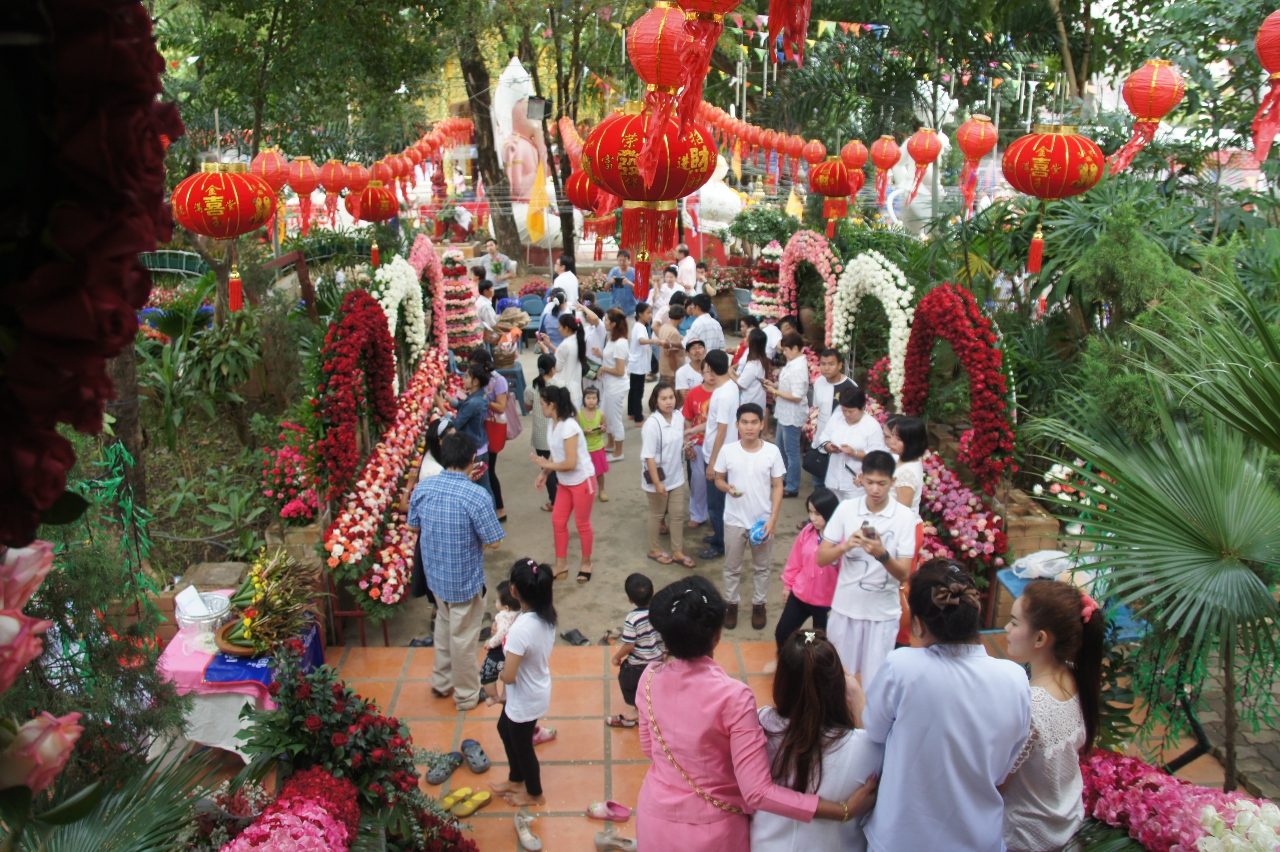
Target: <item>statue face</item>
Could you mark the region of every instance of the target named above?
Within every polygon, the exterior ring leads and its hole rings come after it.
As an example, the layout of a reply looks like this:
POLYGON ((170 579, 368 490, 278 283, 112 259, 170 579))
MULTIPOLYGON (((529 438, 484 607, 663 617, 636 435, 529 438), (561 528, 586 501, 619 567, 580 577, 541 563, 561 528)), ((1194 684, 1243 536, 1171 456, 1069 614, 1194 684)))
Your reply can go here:
POLYGON ((528 99, 526 98, 518 101, 512 108, 512 120, 513 130, 523 136, 538 136, 539 125, 527 118, 528 99))

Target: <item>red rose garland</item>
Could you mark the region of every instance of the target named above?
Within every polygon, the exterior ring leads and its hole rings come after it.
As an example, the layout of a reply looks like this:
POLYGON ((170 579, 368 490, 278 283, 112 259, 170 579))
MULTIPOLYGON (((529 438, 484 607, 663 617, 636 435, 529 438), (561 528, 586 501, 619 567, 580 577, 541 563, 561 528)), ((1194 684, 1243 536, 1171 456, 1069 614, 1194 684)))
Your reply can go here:
POLYGON ((379 423, 389 424, 396 418, 397 406, 393 385, 395 376, 394 345, 389 333, 385 315, 378 301, 364 290, 353 290, 344 299, 338 321, 330 325, 322 352, 322 377, 312 404, 323 435, 316 444, 318 477, 325 487, 326 499, 331 500, 341 495, 351 483, 361 461, 357 451, 357 430, 361 413, 367 407, 379 423))
POLYGON ((901 399, 903 411, 910 415, 920 415, 928 395, 932 347, 938 337, 948 340, 970 376, 971 428, 962 437, 958 459, 969 467, 986 493, 991 495, 1004 473, 1014 449, 1014 437, 1008 413, 1006 379, 1001 367, 1002 357, 988 319, 982 316, 971 293, 965 288, 947 283, 939 286, 925 295, 916 308, 905 363, 906 376, 901 399))
POLYGON ((164 61, 156 48, 146 8, 135 0, 49 0, 31 20, 39 29, 32 46, 13 46, 15 65, 30 72, 29 85, 16 102, 25 115, 10 129, 25 141, 23 158, 9 164, 19 183, 0 204, 0 241, 10 244, 8 272, 0 282, 0 336, 9 341, 0 353, 0 542, 21 546, 32 539, 42 511, 50 508, 65 488, 66 472, 76 460, 70 443, 55 431, 59 422, 89 434, 101 431, 104 406, 114 393, 105 362, 133 343, 138 325, 135 311, 147 304, 152 278, 137 256, 172 238, 172 219, 166 202, 163 135, 175 140, 185 132, 175 104, 158 102, 164 61))

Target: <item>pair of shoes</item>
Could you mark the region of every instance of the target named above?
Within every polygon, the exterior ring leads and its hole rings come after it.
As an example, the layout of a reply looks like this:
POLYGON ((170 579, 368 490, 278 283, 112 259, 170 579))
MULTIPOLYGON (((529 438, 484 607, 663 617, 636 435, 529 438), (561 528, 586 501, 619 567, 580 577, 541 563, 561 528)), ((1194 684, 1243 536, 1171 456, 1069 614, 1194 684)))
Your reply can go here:
POLYGON ((636 852, 638 847, 636 839, 626 838, 604 831, 596 834, 594 840, 597 852, 636 852))
POLYGON ((610 463, 614 463, 619 462, 625 460, 625 454, 620 454, 618 455, 610 455, 606 456, 606 460, 610 463))
POLYGON ((724 624, 724 629, 735 629, 737 625, 739 604, 734 602, 726 604, 726 610, 724 624))
POLYGON ((752 628, 758 630, 764 628, 767 623, 766 604, 754 604, 752 608, 751 623, 752 628))
POLYGON ((514 817, 514 823, 521 848, 527 852, 541 852, 543 846, 539 837, 531 832, 528 825, 537 817, 527 813, 517 813, 514 817))
POLYGON ((724 552, 721 550, 713 547, 709 547, 698 554, 699 559, 709 560, 721 558, 724 556, 724 552))
POLYGON ((783 498, 794 498, 798 497, 798 491, 784 491, 783 498))

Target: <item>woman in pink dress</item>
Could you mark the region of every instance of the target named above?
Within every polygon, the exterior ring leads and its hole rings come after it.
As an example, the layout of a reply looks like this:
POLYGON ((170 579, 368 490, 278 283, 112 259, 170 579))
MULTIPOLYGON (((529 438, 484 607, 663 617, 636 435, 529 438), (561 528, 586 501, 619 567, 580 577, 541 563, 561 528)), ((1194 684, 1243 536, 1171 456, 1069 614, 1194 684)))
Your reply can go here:
POLYGON ((759 809, 804 822, 817 818, 844 821, 867 813, 874 803, 877 780, 871 779, 845 802, 831 802, 772 783, 765 735, 758 718, 754 696, 749 686, 727 675, 711 656, 720 639, 726 606, 718 590, 704 577, 692 576, 660 589, 650 604, 650 622, 662 636, 668 655, 667 661, 651 663, 642 676, 638 695, 640 746, 653 762, 642 786, 637 807, 637 835, 639 852, 743 852, 750 847, 749 815, 759 809))

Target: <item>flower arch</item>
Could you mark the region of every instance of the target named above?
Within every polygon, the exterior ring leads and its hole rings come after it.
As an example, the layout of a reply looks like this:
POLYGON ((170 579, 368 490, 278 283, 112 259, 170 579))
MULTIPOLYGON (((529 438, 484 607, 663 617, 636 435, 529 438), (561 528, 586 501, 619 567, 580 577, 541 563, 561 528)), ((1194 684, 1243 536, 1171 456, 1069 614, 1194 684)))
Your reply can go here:
POLYGON ((411 375, 414 368, 420 360, 426 348, 426 328, 422 292, 417 271, 404 259, 395 254, 389 262, 378 267, 374 273, 369 290, 371 295, 378 300, 385 314, 390 335, 395 338, 400 310, 403 309, 405 318, 404 337, 408 347, 408 363, 401 365, 406 375, 411 375))
POLYGON ((816 232, 807 229, 796 232, 788 241, 779 264, 778 301, 785 313, 794 313, 797 309, 796 300, 797 296, 795 275, 800 262, 805 261, 812 263, 824 280, 828 303, 826 332, 828 339, 830 334, 830 296, 837 284, 837 276, 842 270, 839 260, 832 252, 826 239, 816 232))
POLYGON ((914 310, 911 306, 914 291, 899 268, 878 252, 870 250, 857 256, 847 264, 834 292, 828 296, 827 305, 829 346, 846 352, 852 344, 851 324, 864 296, 875 296, 883 305, 890 322, 888 391, 900 399, 905 379, 905 364, 914 310))
POLYGON ((988 319, 982 316, 971 292, 961 286, 945 283, 927 293, 916 308, 906 356, 906 377, 901 396, 901 407, 906 414, 918 416, 923 409, 928 394, 932 347, 938 337, 947 340, 968 372, 970 380, 971 428, 962 435, 958 459, 969 467, 986 493, 993 494, 1007 467, 1016 471, 1011 458, 1014 448, 1014 438, 1006 400, 1006 379, 1001 367, 1002 357, 988 319))
POLYGON ((445 301, 442 283, 444 278, 442 263, 439 256, 435 251, 431 239, 424 233, 420 233, 416 238, 409 255, 409 264, 417 273, 420 284, 424 284, 430 289, 431 307, 423 323, 430 323, 434 334, 437 353, 442 360, 448 360, 448 350, 447 328, 445 316, 445 301))

